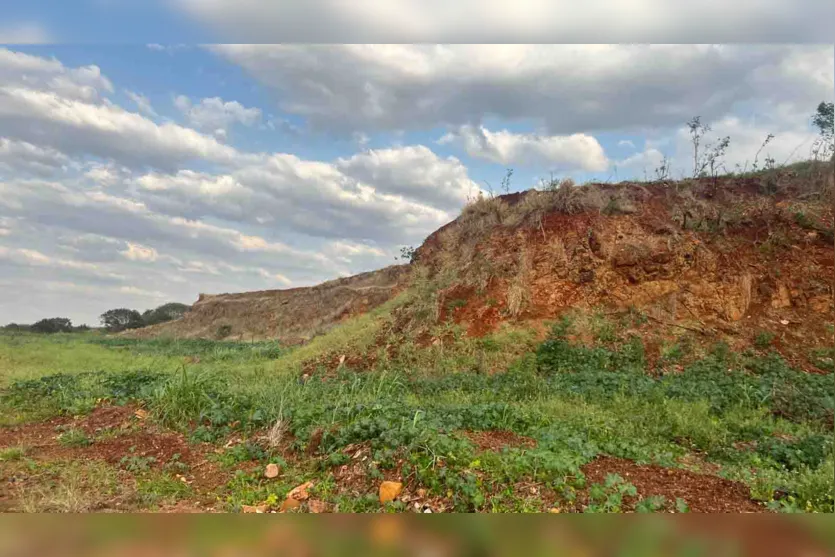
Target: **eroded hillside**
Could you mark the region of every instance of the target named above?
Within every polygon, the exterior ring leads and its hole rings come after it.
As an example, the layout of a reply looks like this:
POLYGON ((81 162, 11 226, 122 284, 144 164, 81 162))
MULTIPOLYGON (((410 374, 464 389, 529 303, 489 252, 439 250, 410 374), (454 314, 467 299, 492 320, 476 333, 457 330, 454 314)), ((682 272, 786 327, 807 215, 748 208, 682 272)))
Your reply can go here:
POLYGON ((563 186, 477 201, 456 220, 430 236, 416 254, 420 273, 432 285, 436 320, 451 318, 473 336, 482 336, 503 322, 553 319, 570 310, 601 311, 609 315, 638 310, 648 321, 642 333, 649 358, 657 357, 670 328, 714 340, 721 337, 735 347, 767 342, 796 364, 815 372, 816 366, 805 347, 826 344, 833 331, 833 208, 828 196, 810 188, 796 175, 790 171, 768 177, 724 178, 674 183, 563 186))
POLYGON ((326 282, 313 287, 213 295, 201 294, 198 300, 181 319, 130 332, 125 335, 140 338, 157 337, 196 338, 239 340, 276 339, 287 345, 302 342, 352 316, 366 312, 391 298, 402 286, 409 266, 401 265, 326 282))
MULTIPOLYGON (((643 321, 632 331, 642 337, 649 361, 660 359, 666 347, 687 334, 695 344, 709 345, 721 339, 737 350, 757 343, 777 350, 794 365, 813 372, 822 371, 814 349, 827 344, 833 333, 833 217, 831 175, 789 168, 745 177, 724 177, 672 182, 574 185, 570 182, 552 183, 548 188, 476 200, 455 220, 429 236, 416 252, 413 263, 328 282, 315 287, 210 296, 204 294, 183 319, 131 333, 140 337, 167 336, 188 338, 275 339, 290 344, 306 341, 347 318, 367 312, 408 289, 392 309, 392 326, 371 348, 385 344, 390 354, 399 351, 398 342, 415 340, 420 346, 438 339, 434 329, 445 322, 462 326, 470 337, 482 337, 507 322, 537 327, 570 312, 612 316, 640 312, 643 321)), ((322 356, 319 360, 371 364, 378 356, 363 345, 322 356)))
POLYGON ((137 332, 144 336, 203 336, 242 335, 246 342, 109 338, 86 332, 64 338, 15 333, 0 336, 0 368, 9 385, 0 390, 0 452, 0 473, 13 481, 0 484, 0 509, 41 511, 147 509, 252 512, 800 512, 833 512, 833 423, 835 412, 833 303, 833 209, 828 185, 784 169, 751 177, 654 184, 552 184, 545 190, 476 201, 419 247, 412 264, 331 282, 314 288, 203 297, 182 320, 137 332), (248 342, 247 331, 282 342, 248 342), (282 346, 294 339, 311 339, 296 347, 282 346))

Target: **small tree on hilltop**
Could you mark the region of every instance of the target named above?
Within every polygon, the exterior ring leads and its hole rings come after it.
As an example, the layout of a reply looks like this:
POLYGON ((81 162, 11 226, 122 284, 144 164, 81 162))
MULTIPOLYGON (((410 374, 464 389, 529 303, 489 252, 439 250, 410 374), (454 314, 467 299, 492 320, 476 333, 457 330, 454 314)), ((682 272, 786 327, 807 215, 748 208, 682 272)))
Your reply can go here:
POLYGON ((700 116, 697 116, 687 123, 694 150, 693 159, 693 164, 694 168, 693 173, 694 178, 699 176, 704 168, 700 164, 701 160, 700 151, 700 146, 704 137, 712 128, 708 125, 702 124, 700 116))
POLYGON ((111 332, 119 332, 128 329, 134 329, 144 326, 141 315, 138 311, 125 308, 110 309, 100 316, 100 320, 106 329, 111 332))
POLYGON ((812 123, 819 130, 819 136, 812 147, 813 155, 816 160, 827 160, 835 154, 835 106, 833 103, 821 102, 818 106, 815 114, 812 119, 812 123))
POLYGON ((407 261, 410 263, 415 263, 417 256, 417 249, 411 246, 403 246, 400 250, 400 255, 399 259, 407 261))

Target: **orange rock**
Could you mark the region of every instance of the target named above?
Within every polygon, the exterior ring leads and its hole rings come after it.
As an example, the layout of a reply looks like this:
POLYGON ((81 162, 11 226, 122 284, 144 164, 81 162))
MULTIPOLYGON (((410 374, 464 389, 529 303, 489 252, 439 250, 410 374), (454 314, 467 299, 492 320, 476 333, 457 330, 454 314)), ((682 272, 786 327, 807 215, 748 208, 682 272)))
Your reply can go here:
POLYGON ((830 308, 831 298, 828 296, 817 296, 809 300, 809 305, 812 310, 818 313, 827 313, 830 308))
POLYGON ((297 500, 287 497, 280 507, 279 512, 285 512, 299 508, 301 506, 301 502, 297 500))
POLYGON ((309 494, 307 490, 314 486, 313 482, 309 481, 296 487, 288 493, 287 499, 292 499, 298 501, 304 501, 309 498, 309 494))
POLYGON ((261 514, 266 512, 266 505, 258 505, 254 506, 246 505, 242 505, 242 513, 256 513, 261 514))
POLYGON ((791 299, 789 291, 787 287, 783 284, 779 284, 777 292, 773 298, 771 303, 772 307, 776 309, 790 307, 791 305, 791 299))
POLYGON ((399 482, 384 481, 380 484, 379 493, 380 502, 384 504, 394 500, 402 491, 403 484, 399 482))
POLYGON ((271 479, 276 478, 280 473, 280 469, 278 465, 274 463, 269 463, 266 467, 264 473, 264 477, 271 479))

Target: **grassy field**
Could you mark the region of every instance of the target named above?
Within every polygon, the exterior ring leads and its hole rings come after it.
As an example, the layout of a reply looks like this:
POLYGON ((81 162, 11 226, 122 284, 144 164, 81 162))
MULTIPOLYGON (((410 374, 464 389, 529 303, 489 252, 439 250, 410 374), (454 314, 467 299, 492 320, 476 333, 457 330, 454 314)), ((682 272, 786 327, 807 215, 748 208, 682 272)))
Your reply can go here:
POLYGON ((720 343, 696 352, 685 338, 666 348, 662 361, 648 365, 639 339, 626 333, 632 315, 615 318, 594 316, 591 343, 574 342, 576 327, 589 328, 589 319, 571 318, 551 324, 545 340, 534 330, 508 326, 482 339, 467 338, 454 324, 436 328, 429 343, 391 329, 397 300, 297 348, 283 348, 273 343, 110 339, 96 332, 65 335, 0 334, 0 480, 0 505, 7 510, 40 511, 193 509, 231 511, 279 508, 293 488, 311 482, 297 506, 302 511, 376 512, 381 511, 578 512, 764 510, 791 512, 833 512, 833 415, 835 388, 832 375, 813 375, 794 370, 776 355, 759 349, 737 354, 720 343), (379 487, 384 480, 403 484, 394 501, 380 504, 379 487), (330 366, 331 359, 359 346, 361 358, 330 366), (266 464, 278 465, 278 477, 264 477, 266 464), (397 340, 394 351, 378 340, 397 340))

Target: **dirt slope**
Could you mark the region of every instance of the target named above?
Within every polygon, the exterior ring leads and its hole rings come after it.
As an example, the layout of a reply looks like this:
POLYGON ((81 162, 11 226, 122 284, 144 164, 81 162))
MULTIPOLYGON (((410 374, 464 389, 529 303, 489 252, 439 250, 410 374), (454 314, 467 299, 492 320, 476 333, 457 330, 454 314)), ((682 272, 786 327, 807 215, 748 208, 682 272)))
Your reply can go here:
MULTIPOLYGON (((531 191, 482 201, 467 208, 459 218, 430 236, 418 251, 417 260, 439 287, 437 315, 466 326, 470 336, 483 336, 503 321, 549 320, 575 309, 595 310, 610 314, 636 309, 648 315, 650 329, 672 328, 712 340, 725 339, 735 348, 768 342, 794 363, 814 372, 818 368, 808 349, 829 344, 832 338, 835 251, 833 245, 833 207, 830 199, 788 173, 764 182, 761 178, 719 178, 678 183, 591 185, 550 192, 531 191)), ((650 353, 659 346, 647 346, 650 353)))
POLYGON ((330 281, 311 287, 213 295, 201 294, 198 300, 181 319, 125 333, 126 336, 139 338, 158 337, 226 339, 230 340, 277 339, 286 344, 302 342, 347 318, 367 311, 385 302, 401 287, 408 271, 406 264, 330 281))
POLYGON ((397 311, 402 328, 428 327, 450 319, 466 327, 469 336, 484 336, 505 321, 543 322, 577 309, 611 314, 637 310, 646 316, 647 324, 640 332, 650 358, 672 339, 671 334, 687 332, 709 343, 724 339, 735 349, 768 342, 794 364, 813 372, 822 370, 813 351, 832 342, 834 266, 832 176, 812 184, 808 176, 785 169, 764 175, 673 182, 572 185, 568 183, 545 192, 534 190, 475 201, 455 220, 430 235, 416 253, 415 263, 327 282, 314 287, 210 296, 203 295, 183 319, 129 333, 133 335, 241 339, 276 338, 286 342, 302 342, 336 323, 381 304, 399 290, 424 281, 416 301, 397 311))

